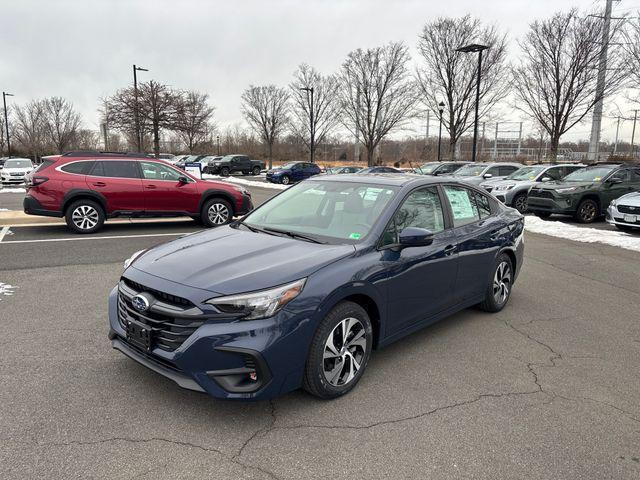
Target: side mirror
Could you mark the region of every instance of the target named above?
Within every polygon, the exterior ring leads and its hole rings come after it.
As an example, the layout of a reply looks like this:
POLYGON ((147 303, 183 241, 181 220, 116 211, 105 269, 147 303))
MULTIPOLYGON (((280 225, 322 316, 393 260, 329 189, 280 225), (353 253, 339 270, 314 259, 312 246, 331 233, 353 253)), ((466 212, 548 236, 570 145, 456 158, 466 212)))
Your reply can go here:
POLYGON ((485 173, 483 176, 483 178, 488 179, 493 177, 494 176, 490 173, 485 173))
POLYGON ((424 246, 432 245, 434 238, 434 234, 430 230, 414 227, 406 227, 401 232, 399 236, 399 247, 402 248, 424 246))
POLYGON ((178 182, 182 184, 190 183, 187 177, 185 176, 181 176, 178 178, 178 182))
POLYGON ((548 182, 552 180, 552 179, 553 178, 546 176, 541 179, 542 182, 548 182))

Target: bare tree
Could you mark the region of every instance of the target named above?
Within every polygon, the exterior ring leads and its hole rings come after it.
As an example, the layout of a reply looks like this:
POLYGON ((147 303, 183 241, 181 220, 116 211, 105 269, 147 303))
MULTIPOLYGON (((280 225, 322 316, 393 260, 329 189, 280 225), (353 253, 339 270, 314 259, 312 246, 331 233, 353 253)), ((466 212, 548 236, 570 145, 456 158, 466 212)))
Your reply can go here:
POLYGON ((46 136, 47 143, 54 147, 57 153, 64 153, 76 142, 76 138, 82 122, 80 114, 76 111, 71 103, 60 97, 50 97, 42 101, 42 113, 43 129, 46 136))
POLYGON ((480 20, 468 15, 460 18, 439 18, 425 25, 419 38, 418 47, 424 62, 417 70, 417 77, 423 104, 439 118, 438 103, 445 102, 443 124, 449 133, 450 141, 450 155, 453 160, 456 156, 456 146, 461 136, 473 125, 476 99, 477 73, 478 60, 477 55, 455 51, 460 47, 473 43, 483 44, 490 47, 483 54, 481 73, 479 117, 485 116, 500 100, 504 99, 508 92, 508 70, 505 66, 506 58, 506 36, 499 33, 494 26, 483 26, 480 20))
MULTIPOLYGON (((621 30, 625 40, 622 44, 628 63, 628 69, 630 84, 635 90, 640 89, 640 10, 635 17, 628 18, 626 22, 628 28, 621 30)), ((637 102, 638 98, 637 97, 632 99, 637 102)))
POLYGON ((407 48, 401 43, 391 43, 385 46, 366 50, 358 49, 349 53, 340 73, 341 85, 340 95, 344 115, 343 119, 345 127, 360 138, 360 142, 366 147, 368 164, 373 166, 375 149, 383 138, 390 132, 403 126, 406 121, 414 115, 414 103, 416 99, 416 90, 407 68, 409 57, 407 48))
POLYGON ((214 128, 212 121, 215 108, 209 105, 209 94, 201 93, 194 91, 183 92, 177 97, 176 114, 173 129, 188 149, 189 153, 193 153, 198 147, 209 140, 214 128))
POLYGON ((340 115, 341 107, 339 99, 340 82, 335 75, 324 76, 307 64, 301 64, 294 74, 294 79, 290 85, 290 93, 292 101, 290 122, 292 132, 303 140, 310 152, 312 158, 315 158, 315 152, 317 145, 322 143, 340 121, 340 115), (313 113, 311 108, 313 102, 313 113))
POLYGON ((23 106, 14 106, 14 113, 13 132, 12 136, 16 138, 18 144, 27 152, 36 158, 42 155, 46 150, 46 138, 44 126, 44 110, 42 101, 34 100, 23 106))
MULTIPOLYGON (((139 126, 144 148, 144 140, 146 135, 152 135, 153 149, 156 156, 159 154, 160 134, 162 130, 172 128, 174 124, 177 104, 177 94, 167 86, 153 80, 138 84, 138 104, 139 126)), ((132 86, 118 91, 112 96, 104 100, 103 115, 106 119, 110 127, 120 131, 131 143, 131 139, 135 139, 136 126, 135 117, 135 93, 132 86)))
MULTIPOLYGON (((527 34, 520 43, 522 58, 518 66, 513 69, 513 80, 516 98, 521 102, 515 106, 529 115, 541 125, 549 136, 551 157, 555 160, 561 136, 584 119, 600 98, 596 94, 597 73, 603 33, 603 22, 601 18, 583 15, 574 9, 565 13, 560 12, 547 19, 533 22, 527 34)), ((628 74, 624 56, 614 40, 620 33, 620 23, 611 28, 608 73, 604 94, 608 95, 620 88, 628 74)))
POLYGON ((288 102, 289 96, 287 90, 273 85, 265 86, 251 86, 242 93, 242 108, 243 114, 253 130, 258 134, 268 148, 269 162, 269 168, 272 168, 273 145, 279 136, 283 131, 287 122, 288 106, 288 102))

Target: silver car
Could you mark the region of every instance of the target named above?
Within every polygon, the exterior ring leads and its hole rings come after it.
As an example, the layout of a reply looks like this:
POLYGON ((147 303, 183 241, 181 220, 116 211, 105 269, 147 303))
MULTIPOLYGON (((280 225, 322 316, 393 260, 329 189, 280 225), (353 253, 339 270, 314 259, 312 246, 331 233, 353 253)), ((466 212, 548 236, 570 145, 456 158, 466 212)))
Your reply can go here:
POLYGON ((522 167, 521 163, 509 162, 481 163, 477 162, 468 164, 460 168, 451 175, 454 179, 464 181, 471 184, 478 185, 490 179, 502 179, 506 177, 522 167))
POLYGON ((632 192, 612 201, 607 210, 606 221, 623 231, 629 231, 635 228, 640 228, 640 192, 632 192))
POLYGON ((492 179, 480 184, 481 187, 490 192, 499 200, 505 204, 517 209, 520 213, 524 213, 527 209, 527 197, 529 188, 539 183, 555 180, 559 180, 570 173, 576 170, 584 167, 584 165, 578 164, 562 164, 560 165, 539 165, 525 166, 503 179, 496 180, 492 179))

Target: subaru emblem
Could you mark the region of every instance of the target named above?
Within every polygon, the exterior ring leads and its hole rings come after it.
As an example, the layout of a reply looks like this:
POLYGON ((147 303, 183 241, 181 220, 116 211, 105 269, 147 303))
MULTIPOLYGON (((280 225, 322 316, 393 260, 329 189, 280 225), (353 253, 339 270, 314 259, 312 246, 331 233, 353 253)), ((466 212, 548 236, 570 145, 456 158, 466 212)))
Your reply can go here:
POLYGON ((149 301, 145 296, 139 295, 135 295, 132 299, 132 304, 134 308, 140 312, 145 312, 143 311, 149 310, 148 309, 150 305, 149 301))

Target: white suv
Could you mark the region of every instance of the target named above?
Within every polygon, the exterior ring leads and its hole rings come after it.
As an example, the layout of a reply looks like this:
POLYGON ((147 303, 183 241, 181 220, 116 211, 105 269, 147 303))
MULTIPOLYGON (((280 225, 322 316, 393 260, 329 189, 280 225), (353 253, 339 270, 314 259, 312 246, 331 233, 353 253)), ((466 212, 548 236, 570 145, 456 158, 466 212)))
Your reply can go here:
POLYGON ((30 159, 20 158, 10 158, 5 161, 4 164, 0 170, 0 181, 3 183, 23 183, 25 175, 33 171, 34 167, 30 159))

